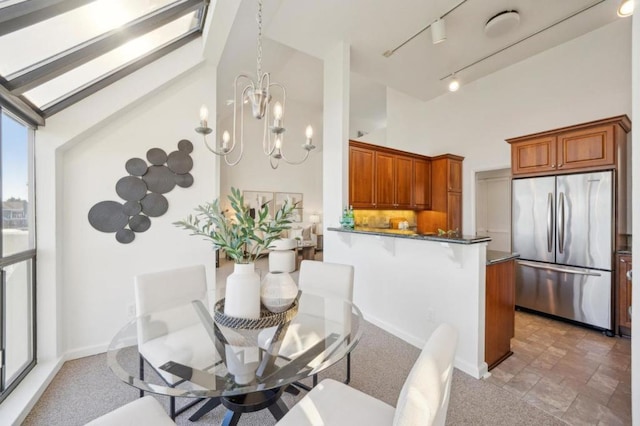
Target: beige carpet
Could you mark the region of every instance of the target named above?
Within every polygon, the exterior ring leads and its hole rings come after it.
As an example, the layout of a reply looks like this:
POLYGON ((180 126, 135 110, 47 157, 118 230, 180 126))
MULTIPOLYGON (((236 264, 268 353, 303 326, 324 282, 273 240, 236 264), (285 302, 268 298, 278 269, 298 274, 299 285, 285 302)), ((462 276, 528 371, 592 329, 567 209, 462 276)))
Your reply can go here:
MULTIPOLYGON (((138 392, 116 378, 106 365, 106 357, 102 354, 67 362, 27 418, 23 425, 60 426, 81 425, 138 397, 138 392)), ((453 425, 563 425, 563 422, 530 405, 504 390, 484 380, 477 380, 455 369, 447 423, 453 425)), ((394 405, 404 380, 419 352, 416 348, 370 324, 364 323, 364 336, 352 354, 352 386, 394 405)), ((243 415, 239 425, 272 425, 276 422, 266 409, 260 412, 243 415)), ((195 424, 220 424, 226 411, 223 407, 218 407, 195 424)), ((320 376, 340 379, 344 377, 345 366, 343 361, 328 370, 320 376)), ((187 412, 177 419, 178 425, 191 425, 187 412)), ((283 397, 287 406, 291 407, 302 394, 296 398, 288 394, 283 397)), ((157 397, 168 408, 168 397, 157 397)))
MULTIPOLYGON (((81 425, 138 397, 138 391, 117 379, 107 366, 105 354, 101 354, 67 362, 63 367, 25 421, 23 425, 62 426, 81 425)), ((453 380, 447 423, 453 425, 561 425, 565 423, 487 381, 475 379, 455 369, 453 380)), ((352 386, 395 406, 403 382, 419 353, 418 349, 365 321, 363 337, 352 354, 352 386)), ((239 425, 275 425, 275 420, 267 410, 243 415, 239 425)), ((225 414, 225 407, 218 407, 194 424, 220 424, 225 414)), ((342 361, 321 374, 319 378, 330 377, 341 380, 345 377, 345 362, 342 361)), ((218 283, 224 282, 224 278, 230 271, 231 265, 224 263, 218 272, 218 283)), ((178 425, 192 425, 187 416, 198 408, 194 408, 177 418, 178 425)), ((300 396, 283 395, 284 401, 289 408, 304 395, 303 391, 300 396)), ((168 408, 168 398, 157 396, 159 400, 168 408)), ((266 266, 263 259, 261 267, 266 266)))

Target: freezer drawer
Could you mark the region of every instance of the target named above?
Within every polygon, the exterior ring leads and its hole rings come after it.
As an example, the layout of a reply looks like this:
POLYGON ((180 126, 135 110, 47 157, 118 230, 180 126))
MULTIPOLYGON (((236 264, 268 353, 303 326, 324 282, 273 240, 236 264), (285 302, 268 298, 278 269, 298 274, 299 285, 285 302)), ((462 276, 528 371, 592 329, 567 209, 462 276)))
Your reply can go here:
POLYGON ((583 323, 612 331, 611 299, 612 293, 612 274, 608 271, 595 270, 567 267, 559 265, 527 261, 516 261, 516 305, 530 309, 583 323))

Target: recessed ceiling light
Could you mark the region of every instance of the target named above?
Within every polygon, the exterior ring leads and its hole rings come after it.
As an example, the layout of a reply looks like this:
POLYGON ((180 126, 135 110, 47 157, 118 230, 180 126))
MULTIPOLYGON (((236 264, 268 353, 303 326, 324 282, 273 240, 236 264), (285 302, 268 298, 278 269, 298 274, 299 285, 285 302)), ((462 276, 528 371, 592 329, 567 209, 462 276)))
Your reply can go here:
POLYGON ((513 10, 503 11, 490 18, 485 25, 484 30, 485 34, 490 37, 498 37, 507 33, 517 26, 520 20, 518 11, 513 10))

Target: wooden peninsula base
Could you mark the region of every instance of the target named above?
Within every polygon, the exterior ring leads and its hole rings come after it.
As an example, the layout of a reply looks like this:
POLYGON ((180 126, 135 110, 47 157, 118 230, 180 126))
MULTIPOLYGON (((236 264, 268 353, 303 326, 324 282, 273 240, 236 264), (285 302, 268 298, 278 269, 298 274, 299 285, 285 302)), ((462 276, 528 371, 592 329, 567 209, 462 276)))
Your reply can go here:
POLYGON ((514 336, 515 304, 515 267, 514 254, 487 250, 486 285, 485 337, 485 360, 490 370, 512 355, 511 346, 511 340, 514 336))

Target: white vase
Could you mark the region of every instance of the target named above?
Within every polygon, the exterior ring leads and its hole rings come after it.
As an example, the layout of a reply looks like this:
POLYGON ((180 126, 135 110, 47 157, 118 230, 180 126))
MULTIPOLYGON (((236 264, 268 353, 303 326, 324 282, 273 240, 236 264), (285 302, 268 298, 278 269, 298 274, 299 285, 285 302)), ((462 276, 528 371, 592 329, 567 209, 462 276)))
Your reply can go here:
POLYGON ((260 319, 260 276, 256 273, 254 263, 242 264, 236 263, 234 267, 233 273, 229 275, 226 282, 225 301, 224 313, 229 316, 240 318, 247 318, 260 319))
POLYGON ((263 305, 270 311, 276 313, 283 312, 288 309, 296 297, 298 292, 297 285, 291 277, 289 273, 285 272, 270 272, 265 275, 261 285, 261 300, 263 305))
POLYGON ((245 347, 239 346, 225 345, 225 353, 227 370, 234 376, 234 380, 237 384, 244 385, 252 382, 255 378, 260 359, 259 354, 259 349, 255 346, 245 347))

